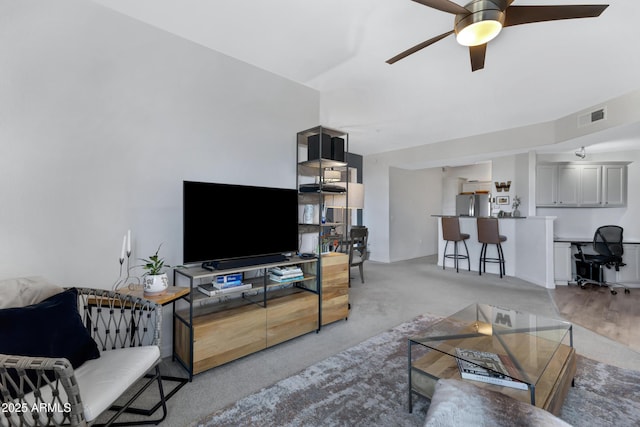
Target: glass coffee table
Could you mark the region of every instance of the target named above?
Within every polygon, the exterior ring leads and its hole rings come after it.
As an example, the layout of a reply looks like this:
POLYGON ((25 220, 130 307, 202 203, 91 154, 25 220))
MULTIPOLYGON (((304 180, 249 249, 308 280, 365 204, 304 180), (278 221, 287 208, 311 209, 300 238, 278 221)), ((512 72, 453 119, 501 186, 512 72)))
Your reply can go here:
POLYGON ((471 381, 476 385, 494 390, 542 408, 557 415, 575 375, 576 367, 576 355, 573 346, 572 324, 566 322, 487 304, 474 304, 432 325, 420 334, 408 340, 409 409, 411 413, 413 394, 432 398, 437 380, 441 378, 462 379, 461 371, 465 372, 465 380, 471 381))

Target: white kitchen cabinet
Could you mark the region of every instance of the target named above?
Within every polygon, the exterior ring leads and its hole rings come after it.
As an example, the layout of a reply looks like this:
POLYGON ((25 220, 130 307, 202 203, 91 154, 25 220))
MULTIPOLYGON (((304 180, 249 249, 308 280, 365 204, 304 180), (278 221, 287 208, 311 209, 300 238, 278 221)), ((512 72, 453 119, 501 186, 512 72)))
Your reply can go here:
POLYGON ((572 269, 574 260, 572 256, 572 246, 570 242, 554 242, 554 280, 556 285, 568 285, 568 283, 574 281, 572 269))
POLYGON ((536 171, 536 200, 538 206, 554 206, 558 200, 557 193, 558 165, 542 164, 537 166, 536 171))
POLYGON ((626 206, 627 192, 627 169, 626 165, 603 165, 603 204, 607 207, 617 207, 626 206))
POLYGON ((596 164, 588 163, 568 162, 564 163, 540 163, 536 169, 536 206, 541 207, 618 207, 626 205, 627 191, 627 162, 616 162, 596 164))
POLYGON ((557 182, 558 188, 557 192, 558 196, 558 205, 571 205, 576 206, 579 202, 580 178, 580 166, 576 165, 558 165, 558 180, 557 182))
POLYGON ((578 194, 578 204, 585 206, 599 207, 602 202, 602 165, 580 165, 580 186, 578 194))

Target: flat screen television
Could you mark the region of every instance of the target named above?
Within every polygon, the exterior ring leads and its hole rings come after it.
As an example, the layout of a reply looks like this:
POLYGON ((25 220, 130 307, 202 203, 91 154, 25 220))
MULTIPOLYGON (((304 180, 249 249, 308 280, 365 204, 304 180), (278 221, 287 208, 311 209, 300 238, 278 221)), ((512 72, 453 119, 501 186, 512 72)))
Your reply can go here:
POLYGON ((189 181, 183 181, 183 260, 184 264, 201 263, 205 268, 220 269, 285 260, 284 253, 297 252, 298 244, 298 190, 266 187, 189 181))

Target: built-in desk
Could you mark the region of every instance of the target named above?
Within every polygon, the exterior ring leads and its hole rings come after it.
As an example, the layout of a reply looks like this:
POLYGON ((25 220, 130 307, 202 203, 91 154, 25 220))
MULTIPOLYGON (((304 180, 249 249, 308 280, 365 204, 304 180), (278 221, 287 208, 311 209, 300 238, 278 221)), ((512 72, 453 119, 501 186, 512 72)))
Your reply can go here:
MULTIPOLYGON (((593 237, 554 237, 554 242, 561 242, 568 243, 576 245, 577 244, 583 244, 581 245, 589 244, 589 245, 593 243, 593 237)), ((623 240, 623 245, 640 245, 640 241, 632 240, 623 240)))
MULTIPOLYGON (((498 217, 500 234, 507 237, 507 241, 502 244, 505 261, 506 276, 514 276, 538 285, 548 288, 555 288, 553 264, 554 251, 553 240, 553 222, 556 217, 548 216, 536 216, 532 217, 498 217)), ((479 268, 479 257, 482 244, 478 241, 477 232, 476 217, 459 216, 461 233, 469 234, 470 238, 466 241, 469 252, 471 270, 477 272, 479 268)), ((446 242, 442 237, 442 222, 440 218, 448 215, 432 215, 438 222, 438 265, 442 266, 444 250, 446 242)), ((499 264, 488 264, 486 268, 487 273, 499 274, 499 264)), ((445 259, 445 265, 455 274, 453 259, 445 259)), ((461 270, 466 269, 466 263, 462 259, 458 264, 461 270)), ((491 244, 486 255, 491 256, 495 248, 491 244)))
MULTIPOLYGON (((583 245, 583 252, 588 253, 595 253, 592 248, 593 237, 562 237, 556 236, 554 239, 554 280, 557 285, 567 285, 571 282, 575 282, 575 258, 574 256, 577 252, 577 244, 583 245)), ((622 267, 617 272, 612 269, 604 269, 604 280, 608 282, 613 282, 628 285, 640 284, 640 241, 634 239, 629 240, 623 240, 623 251, 624 249, 623 261, 626 265, 622 267)))

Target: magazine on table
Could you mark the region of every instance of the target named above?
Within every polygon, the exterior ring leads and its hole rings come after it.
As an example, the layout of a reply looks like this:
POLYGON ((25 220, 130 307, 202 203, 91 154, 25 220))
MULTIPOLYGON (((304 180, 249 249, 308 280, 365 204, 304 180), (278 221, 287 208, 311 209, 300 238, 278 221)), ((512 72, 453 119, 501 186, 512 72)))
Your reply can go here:
POLYGON ((456 348, 456 358, 461 376, 464 379, 474 380, 497 385, 510 387, 522 390, 528 390, 528 385, 516 379, 512 378, 513 374, 510 375, 507 365, 513 368, 510 361, 506 356, 502 357, 494 353, 480 351, 476 350, 456 348))

